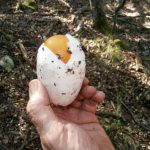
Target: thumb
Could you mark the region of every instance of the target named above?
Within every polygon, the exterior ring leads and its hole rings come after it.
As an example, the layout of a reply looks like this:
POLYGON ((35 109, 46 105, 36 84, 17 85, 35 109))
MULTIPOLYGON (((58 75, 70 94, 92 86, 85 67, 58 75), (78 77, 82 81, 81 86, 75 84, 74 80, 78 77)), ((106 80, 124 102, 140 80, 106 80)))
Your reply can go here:
POLYGON ((43 132, 47 132, 47 131, 49 127, 50 123, 57 120, 57 118, 54 113, 51 107, 50 106, 50 102, 48 94, 45 88, 39 80, 35 79, 36 80, 32 80, 29 84, 29 101, 27 105, 27 111, 31 119, 31 120, 37 129, 40 135, 42 131, 43 132))

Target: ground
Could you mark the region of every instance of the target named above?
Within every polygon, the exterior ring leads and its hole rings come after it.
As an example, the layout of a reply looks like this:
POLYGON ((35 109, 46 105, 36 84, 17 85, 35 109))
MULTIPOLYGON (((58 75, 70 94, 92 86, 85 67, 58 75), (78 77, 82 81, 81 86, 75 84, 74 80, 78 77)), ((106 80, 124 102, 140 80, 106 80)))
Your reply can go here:
MULTIPOLYGON (((145 150, 150 149, 150 76, 150 65, 150 42, 149 44, 150 27, 149 17, 150 13, 150 5, 149 1, 129 1, 123 10, 122 9, 118 16, 117 29, 115 35, 108 33, 104 35, 92 28, 92 22, 90 9, 88 8, 80 10, 81 7, 88 6, 86 0, 79 1, 67 0, 65 4, 63 0, 49 2, 45 0, 39 2, 39 6, 38 10, 25 9, 23 10, 16 10, 16 1, 7 0, 9 1, 0 0, 0 59, 6 55, 10 56, 14 62, 14 68, 5 69, 0 66, 0 149, 5 150, 32 150, 41 149, 40 141, 35 129, 26 113, 26 107, 28 100, 28 82, 36 77, 36 58, 37 50, 41 43, 48 37, 55 34, 64 34, 69 32, 80 40, 87 50, 86 54, 87 70, 86 75, 90 80, 90 84, 95 86, 98 90, 102 90, 106 93, 106 97, 105 101, 102 105, 98 106, 97 113, 101 125, 103 126, 110 137, 117 150, 145 150), (81 29, 77 28, 78 24, 82 25, 81 29)), ((109 1, 105 9, 107 13, 107 19, 111 27, 112 25, 113 6, 109 1)))

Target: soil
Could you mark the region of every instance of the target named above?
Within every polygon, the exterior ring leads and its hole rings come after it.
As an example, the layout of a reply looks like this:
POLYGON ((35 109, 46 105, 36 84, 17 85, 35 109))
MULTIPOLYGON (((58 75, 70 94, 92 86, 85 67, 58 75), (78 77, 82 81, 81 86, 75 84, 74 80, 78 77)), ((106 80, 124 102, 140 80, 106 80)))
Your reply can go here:
MULTIPOLYGON (((87 71, 86 75, 90 80, 90 84, 95 86, 99 90, 103 90, 106 94, 105 102, 98 107, 97 115, 100 121, 100 124, 103 126, 110 137, 117 150, 137 150, 135 149, 144 150, 150 149, 150 78, 149 74, 150 70, 150 58, 149 60, 150 48, 149 38, 150 32, 149 11, 150 4, 148 0, 133 3, 130 1, 120 12, 118 16, 117 31, 113 37, 109 35, 104 35, 92 28, 92 17, 89 9, 85 9, 82 11, 77 11, 88 3, 83 0, 79 1, 67 0, 65 4, 60 1, 39 1, 38 10, 33 11, 30 9, 16 10, 16 1, 8 0, 0 0, 0 59, 6 55, 10 56, 14 61, 15 67, 9 72, 0 67, 0 150, 38 150, 42 149, 38 135, 26 112, 26 107, 28 100, 28 82, 36 77, 36 58, 37 50, 40 45, 46 38, 55 34, 63 34, 70 33, 79 39, 86 49, 86 53, 87 71), (109 41, 110 38, 122 40, 123 45, 121 48, 121 60, 117 62, 112 61, 106 52, 101 49, 101 43, 109 41), (78 31, 76 30, 79 24, 81 25, 82 22, 82 28, 78 31), (24 50, 20 47, 23 46, 24 50)), ((113 21, 112 16, 114 12, 113 6, 109 2, 106 6, 107 18, 111 26, 113 21)))

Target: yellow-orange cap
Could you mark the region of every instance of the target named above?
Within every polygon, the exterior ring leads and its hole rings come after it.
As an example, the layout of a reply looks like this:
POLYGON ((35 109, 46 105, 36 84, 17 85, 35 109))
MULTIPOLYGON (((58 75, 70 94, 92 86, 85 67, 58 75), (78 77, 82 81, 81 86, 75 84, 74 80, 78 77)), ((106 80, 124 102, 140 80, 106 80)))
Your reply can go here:
POLYGON ((66 64, 69 60, 71 56, 70 50, 69 52, 68 49, 68 40, 66 36, 64 35, 57 35, 53 36, 47 39, 44 43, 48 49, 52 51, 55 55, 57 55, 58 58, 66 64))

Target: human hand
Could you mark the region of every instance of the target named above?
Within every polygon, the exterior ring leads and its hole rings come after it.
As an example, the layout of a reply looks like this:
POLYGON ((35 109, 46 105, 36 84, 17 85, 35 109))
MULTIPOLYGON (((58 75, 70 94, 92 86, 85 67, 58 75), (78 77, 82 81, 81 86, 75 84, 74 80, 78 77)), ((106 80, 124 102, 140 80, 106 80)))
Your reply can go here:
POLYGON ((40 81, 36 79, 31 81, 29 85, 29 95, 30 99, 27 106, 27 111, 39 134, 41 141, 42 146, 44 150, 114 150, 114 149, 108 137, 105 132, 100 125, 95 115, 96 108, 96 104, 102 102, 105 96, 103 92, 98 91, 93 87, 88 85, 89 82, 87 78, 85 78, 80 92, 78 96, 74 102, 70 106, 64 107, 56 106, 52 105, 47 92, 45 88, 40 81))

